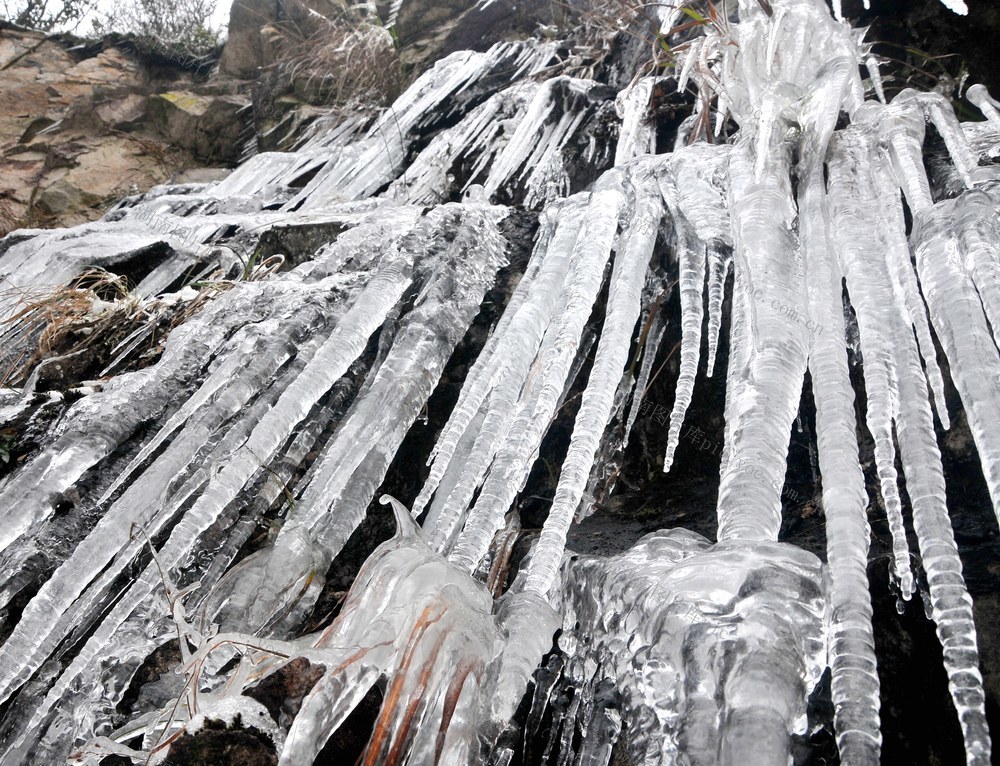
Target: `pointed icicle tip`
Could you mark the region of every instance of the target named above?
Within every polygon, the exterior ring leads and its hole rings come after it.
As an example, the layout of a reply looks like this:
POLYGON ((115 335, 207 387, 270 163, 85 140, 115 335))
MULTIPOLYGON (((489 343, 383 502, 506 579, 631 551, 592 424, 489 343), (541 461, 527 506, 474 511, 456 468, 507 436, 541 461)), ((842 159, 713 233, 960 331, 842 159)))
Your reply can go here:
POLYGON ((420 528, 412 517, 409 510, 399 501, 391 495, 385 494, 379 498, 380 505, 391 505, 393 511, 395 516, 397 528, 395 537, 399 538, 420 537, 420 528))

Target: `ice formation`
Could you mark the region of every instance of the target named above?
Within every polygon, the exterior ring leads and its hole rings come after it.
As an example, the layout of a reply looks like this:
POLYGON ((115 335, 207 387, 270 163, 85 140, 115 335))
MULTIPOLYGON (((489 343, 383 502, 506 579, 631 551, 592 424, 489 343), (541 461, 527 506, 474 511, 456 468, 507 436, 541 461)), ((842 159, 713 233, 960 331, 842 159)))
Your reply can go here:
MULTIPOLYGON (((272 738, 282 764, 309 764, 371 687, 381 685, 384 698, 364 763, 505 763, 513 756, 502 734, 530 689, 529 729, 549 706, 541 663, 559 626, 565 677, 579 685, 578 705, 553 724, 548 747, 587 764, 606 764, 623 726, 634 763, 788 763, 791 734, 803 732, 807 697, 829 667, 838 746, 844 764, 879 763, 879 690, 866 569, 869 535, 844 300, 856 315, 866 400, 882 500, 894 540, 894 576, 903 599, 916 592, 898 482, 904 479, 935 623, 970 765, 991 762, 972 609, 948 513, 935 424, 950 425, 932 332, 937 337, 967 416, 995 508, 1000 512, 1000 365, 999 176, 985 161, 1000 154, 1000 112, 981 85, 967 92, 988 122, 960 124, 943 96, 904 91, 888 102, 860 35, 816 0, 740 0, 738 18, 714 22, 685 44, 678 81, 698 88, 698 108, 673 152, 659 153, 651 104, 658 78, 639 77, 621 92, 562 71, 553 43, 524 42, 450 55, 424 74, 374 123, 324 121, 297 152, 259 154, 218 184, 162 188, 124 201, 99 222, 61 231, 16 231, 0 243, 5 363, 38 341, 21 308, 25 300, 96 268, 130 275, 148 321, 115 346, 110 370, 127 367, 172 316, 157 363, 79 387, 71 404, 24 389, 0 391, 0 421, 34 428, 58 411, 34 455, 2 479, 0 700, 5 706, 0 764, 98 762, 110 752, 147 764, 163 761, 171 741, 214 717, 255 726, 272 738), (635 424, 665 329, 661 304, 677 282, 682 340, 664 467, 670 469, 697 381, 705 325, 708 375, 714 372, 728 276, 733 274, 717 543, 680 529, 655 533, 617 557, 567 557, 566 532, 593 509, 594 485, 635 424), (512 219, 537 216, 535 246, 467 372, 408 511, 395 501, 398 534, 368 557, 335 620, 306 632, 332 563, 362 522, 408 436, 419 424, 451 357, 513 263, 512 219), (788 442, 808 372, 815 403, 828 561, 778 541, 788 442), (534 548, 510 577, 501 575, 516 530, 515 503, 586 361, 586 379, 552 502, 534 548), (279 724, 242 692, 299 657, 323 671, 293 721, 279 724), (172 638, 180 643, 179 673, 124 717, 120 712, 141 665, 172 638), (249 257, 266 233, 283 229, 318 237, 315 253, 301 264, 249 257), (952 162, 949 193, 931 187, 921 158, 927 123, 943 138, 952 162), (610 678, 622 698, 618 708, 599 703, 598 687, 610 678), (609 119, 619 121, 617 143, 594 139, 609 119), (246 556, 255 531, 269 522, 275 529, 246 556), (739 129, 720 142, 727 119, 739 129)), ((671 30, 680 11, 663 6, 658 21, 671 30)))

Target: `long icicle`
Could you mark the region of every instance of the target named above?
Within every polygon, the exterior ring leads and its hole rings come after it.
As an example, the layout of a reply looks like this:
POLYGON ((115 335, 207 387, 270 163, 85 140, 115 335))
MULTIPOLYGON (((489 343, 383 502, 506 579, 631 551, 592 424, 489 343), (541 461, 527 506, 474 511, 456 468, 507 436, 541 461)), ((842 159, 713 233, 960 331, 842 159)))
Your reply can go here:
POLYGON ((632 221, 622 236, 624 242, 615 258, 611 279, 607 311, 595 360, 576 420, 567 455, 563 463, 555 495, 527 572, 525 590, 544 595, 552 585, 562 558, 567 533, 586 486, 595 455, 611 414, 616 390, 630 350, 630 339, 640 312, 640 298, 645 274, 655 243, 663 208, 660 193, 645 175, 650 171, 635 164, 629 166, 634 193, 632 221))
POLYGON ((624 200, 620 174, 612 172, 603 175, 591 196, 583 231, 573 252, 573 266, 562 309, 562 322, 550 327, 542 347, 540 371, 533 383, 533 394, 520 409, 511 429, 512 438, 497 455, 486 482, 450 555, 451 561, 471 571, 485 554, 494 535, 503 526, 503 517, 527 476, 545 431, 554 416, 557 403, 564 389, 586 323, 603 280, 604 268, 610 254, 624 200))
MULTIPOLYGON (((816 435, 823 489, 823 507, 826 518, 827 558, 830 571, 830 635, 828 639, 835 732, 841 761, 859 766, 876 766, 880 763, 879 689, 872 622, 872 607, 866 574, 870 532, 866 514, 868 501, 856 434, 855 402, 846 353, 846 329, 841 293, 842 275, 832 249, 830 211, 824 186, 824 161, 838 114, 837 105, 816 98, 802 116, 804 131, 798 200, 801 242, 811 321, 809 367, 816 410, 816 435)), ((852 62, 844 57, 827 71, 821 90, 838 99, 837 89, 846 87, 852 62)))

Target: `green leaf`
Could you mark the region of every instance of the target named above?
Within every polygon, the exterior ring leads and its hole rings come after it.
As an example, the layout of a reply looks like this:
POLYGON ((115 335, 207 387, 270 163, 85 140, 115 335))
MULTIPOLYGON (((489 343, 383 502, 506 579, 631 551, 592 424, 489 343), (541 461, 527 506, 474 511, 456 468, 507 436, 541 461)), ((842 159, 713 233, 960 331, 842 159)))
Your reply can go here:
POLYGON ((695 21, 699 23, 703 24, 707 23, 707 19, 701 14, 693 9, 685 7, 681 7, 679 10, 684 13, 695 21))

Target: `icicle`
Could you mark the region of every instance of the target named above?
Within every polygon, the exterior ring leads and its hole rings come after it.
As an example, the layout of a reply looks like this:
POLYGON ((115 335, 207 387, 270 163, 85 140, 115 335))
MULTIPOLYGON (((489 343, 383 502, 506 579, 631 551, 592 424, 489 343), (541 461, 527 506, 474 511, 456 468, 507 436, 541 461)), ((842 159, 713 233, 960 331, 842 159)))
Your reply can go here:
POLYGON ((571 272, 558 311, 560 322, 549 327, 539 355, 541 370, 530 385, 529 395, 512 418, 511 439, 499 452, 488 477, 450 556, 460 567, 472 570, 485 553, 515 495, 526 479, 544 433, 554 414, 555 408, 566 384, 568 372, 576 355, 577 346, 603 280, 604 265, 609 257, 624 200, 620 178, 613 172, 602 177, 591 197, 583 230, 573 251, 571 272))
POLYGON ((678 377, 673 408, 671 412, 667 446, 663 466, 664 473, 669 471, 679 440, 685 414, 691 399, 697 372, 701 341, 701 328, 703 317, 703 292, 705 276, 705 254, 689 240, 683 229, 678 229, 678 263, 680 274, 680 287, 682 322, 682 338, 680 372, 678 377))
MULTIPOLYGON (((919 362, 914 335, 904 307, 893 301, 890 277, 878 253, 885 252, 884 244, 843 247, 849 287, 862 327, 862 342, 882 342, 893 359, 891 375, 898 382, 897 431, 906 479, 913 507, 915 529, 928 576, 935 621, 945 655, 945 665, 966 741, 968 763, 986 763, 989 759, 989 742, 982 710, 982 695, 970 601, 961 574, 961 567, 947 514, 944 483, 928 400, 926 377, 919 362), (866 332, 864 318, 878 312, 883 311, 866 332), (893 309, 884 312, 885 304, 893 309)), ((846 180, 859 178, 858 170, 840 160, 831 163, 831 191, 850 189, 843 197, 859 207, 861 217, 877 215, 879 204, 870 196, 865 197, 864 186, 843 186, 846 180)), ((920 256, 939 244, 931 237, 922 240, 920 232, 942 231, 928 221, 937 210, 927 214, 928 223, 919 224, 914 236, 917 242, 918 267, 928 260, 920 256)), ((882 236, 897 236, 901 233, 863 222, 839 229, 841 237, 867 230, 882 236)), ((901 556, 908 556, 901 519, 889 519, 894 532, 898 577, 901 556)), ((934 280, 921 273, 933 317, 935 319, 934 280)), ((933 261, 941 268, 948 269, 947 244, 933 261)), ((870 349, 865 352, 865 373, 875 362, 870 349)), ((970 326, 967 318, 963 322, 963 336, 970 326)), ((890 196, 880 204, 895 204, 890 196)), ((877 406, 869 400, 869 414, 877 406)), ((870 398, 875 386, 867 385, 870 398)), ((846 158, 847 143, 840 149, 846 158)), ((962 369, 952 361, 952 370, 962 369)), ((939 330, 943 345, 949 346, 939 330)), ((891 445, 891 435, 884 437, 891 445)))
POLYGON ((791 229, 795 213, 788 184, 789 172, 787 149, 771 150, 761 180, 755 181, 752 161, 745 147, 736 146, 730 158, 730 194, 738 277, 734 294, 739 289, 747 323, 745 339, 734 331, 730 359, 730 377, 726 407, 727 436, 718 503, 719 539, 776 540, 781 516, 780 496, 784 480, 788 436, 799 400, 806 361, 807 336, 800 256, 791 229), (754 276, 749 283, 739 277, 741 268, 754 276))
POLYGON ((856 436, 855 405, 848 366, 840 271, 831 250, 829 208, 824 189, 823 163, 837 112, 806 115, 807 143, 803 156, 802 180, 798 198, 800 228, 809 300, 809 313, 813 328, 808 363, 816 407, 819 465, 823 480, 823 507, 826 518, 827 556, 830 572, 831 633, 829 643, 834 722, 840 757, 844 763, 878 765, 881 739, 879 727, 879 689, 872 624, 872 609, 867 578, 867 563, 870 532, 866 516, 867 498, 856 436))
POLYGON ((894 103, 900 102, 904 103, 910 99, 916 100, 922 108, 927 119, 931 121, 943 139, 954 164, 964 184, 971 189, 973 185, 973 175, 978 165, 977 159, 973 154, 963 131, 948 101, 943 95, 934 93, 917 93, 908 89, 902 92, 894 99, 894 103))
POLYGON ((731 249, 715 246, 710 246, 707 254, 708 266, 708 354, 706 375, 711 377, 714 371, 718 343, 722 322, 723 303, 725 291, 725 286, 732 264, 731 249))
MULTIPOLYGON (((545 48, 513 43, 499 43, 481 54, 468 51, 455 53, 439 61, 415 81, 374 124, 363 139, 347 145, 333 154, 323 169, 283 207, 287 210, 318 210, 340 200, 363 199, 390 183, 401 172, 407 149, 421 123, 450 97, 458 103, 456 96, 472 83, 483 80, 488 72, 497 72, 494 87, 514 79, 547 62, 550 53, 545 48)), ((445 115, 433 114, 438 119, 445 115)))
POLYGON ((920 277, 936 333, 949 360, 952 378, 961 394, 995 509, 1000 519, 1000 438, 994 425, 1000 418, 1000 387, 994 374, 1000 359, 983 305, 988 304, 990 314, 996 316, 1000 308, 991 285, 995 272, 992 262, 996 227, 996 200, 980 191, 971 191, 957 198, 940 203, 916 218, 912 238, 920 277), (984 289, 982 297, 976 287, 977 275, 984 289), (966 264, 973 264, 972 274, 966 264))
POLYGON ((562 556, 567 533, 585 488, 600 440, 609 421, 615 392, 630 350, 630 341, 640 310, 640 296, 645 274, 655 243, 662 211, 658 190, 645 176, 649 172, 640 165, 632 165, 628 178, 633 180, 635 199, 632 205, 632 220, 623 234, 625 244, 620 244, 611 277, 608 305, 600 342, 576 420, 569 448, 561 469, 559 483, 538 543, 529 565, 525 590, 545 595, 553 584, 562 556))
MULTIPOLYGON (((497 355, 497 359, 510 364, 501 372, 490 395, 488 407, 467 458, 460 463, 452 459, 433 474, 449 492, 438 491, 425 523, 430 532, 429 539, 434 548, 444 550, 490 464, 511 428, 511 410, 516 407, 518 398, 555 306, 547 297, 550 293, 540 291, 525 314, 524 322, 517 322, 524 329, 519 332, 506 331, 503 336, 518 343, 509 357, 506 353, 497 355)), ((565 228, 561 227, 550 247, 554 260, 568 258, 579 229, 580 217, 570 217, 565 228)), ((429 496, 428 483, 422 494, 429 496)))
POLYGON ((615 153, 614 165, 619 166, 636 156, 647 154, 655 154, 656 131, 649 114, 652 92, 659 79, 654 77, 644 77, 618 96, 616 104, 622 123, 615 153))
POLYGON ((525 204, 531 207, 569 193, 569 181, 562 159, 562 149, 580 126, 592 107, 589 94, 599 84, 593 81, 561 76, 546 80, 538 90, 509 142, 497 158, 483 184, 487 196, 492 197, 506 184, 513 181, 522 182, 525 188, 525 204))
MULTIPOLYGON (((543 217, 542 230, 527 273, 521 281, 492 337, 469 374, 456 405, 433 450, 431 471, 413 506, 413 513, 420 515, 447 471, 467 473, 465 461, 456 468, 451 462, 453 453, 472 420, 496 386, 503 384, 506 388, 496 394, 498 401, 512 404, 555 308, 552 298, 562 287, 570 262, 569 258, 581 227, 584 207, 582 198, 555 205, 543 217)), ((480 445, 473 460, 490 460, 496 447, 486 447, 488 435, 497 427, 496 418, 506 418, 508 413, 500 410, 490 420, 490 425, 477 440, 480 445), (478 457, 483 449, 487 450, 487 456, 478 457)), ((428 529, 433 529, 441 512, 440 506, 427 520, 428 529)), ((431 537, 433 546, 437 538, 431 537)))
POLYGON ((879 208, 886 219, 881 225, 887 225, 884 238, 887 249, 887 259, 894 286, 902 291, 902 301, 917 336, 918 346, 925 366, 928 382, 933 392, 936 411, 944 429, 951 428, 946 404, 943 380, 936 356, 936 348, 932 338, 926 309, 921 295, 907 242, 899 188, 892 180, 891 168, 880 153, 877 158, 872 153, 873 171, 872 178, 875 182, 877 198, 881 200, 894 199, 896 203, 879 208))
POLYGON ((626 422, 623 441, 622 450, 626 447, 647 391, 658 351, 667 327, 665 320, 661 317, 661 301, 657 299, 652 308, 654 314, 644 346, 640 371, 633 390, 633 395, 626 422))
POLYGON ((680 436, 685 414, 691 400, 700 357, 701 333, 704 312, 703 297, 707 252, 718 247, 718 243, 731 240, 728 211, 725 201, 724 183, 720 180, 728 155, 728 150, 710 150, 706 144, 675 153, 670 160, 663 184, 663 193, 671 210, 677 240, 682 322, 681 362, 668 434, 668 442, 664 459, 664 472, 669 471, 680 436))
POLYGON ((701 46, 704 44, 704 38, 698 37, 689 42, 677 80, 677 93, 683 93, 687 86, 694 63, 698 60, 701 46))
POLYGON ((925 132, 923 116, 913 106, 912 102, 899 101, 898 97, 884 111, 879 112, 878 129, 882 140, 887 143, 897 179, 905 195, 908 206, 915 212, 925 209, 932 204, 931 194, 922 159, 922 148, 925 132))
MULTIPOLYGON (((901 203, 890 196, 876 198, 866 163, 872 160, 873 152, 864 148, 865 144, 851 141, 852 133, 845 133, 838 141, 829 167, 831 200, 834 219, 842 223, 836 229, 837 246, 852 303, 857 313, 864 359, 863 371, 867 398, 866 421, 874 441, 876 465, 887 518, 893 539, 894 571, 903 597, 907 598, 915 591, 897 481, 892 423, 898 413, 897 376, 889 328, 900 322, 901 310, 887 272, 878 262, 884 260, 885 239, 902 236, 902 231, 886 230, 875 216, 891 221, 892 212, 880 213, 901 203)), ((889 247, 901 247, 899 241, 889 247)))
MULTIPOLYGON (((5 698, 26 673, 37 668, 57 641, 61 640, 82 620, 81 607, 101 597, 143 544, 142 538, 134 536, 136 527, 154 535, 174 516, 179 506, 206 483, 204 470, 189 474, 192 459, 208 457, 198 454, 217 429, 243 408, 259 387, 287 357, 276 354, 278 343, 268 343, 249 356, 254 361, 247 365, 244 344, 237 345, 231 358, 239 360, 246 368, 220 391, 216 391, 216 378, 210 377, 191 401, 196 401, 205 390, 212 392, 213 406, 197 414, 150 467, 129 486, 67 560, 49 579, 25 608, 20 620, 0 652, 1 695, 5 698)), ((306 314, 298 325, 290 324, 285 328, 291 333, 318 321, 315 315, 306 314)), ((230 442, 246 436, 239 428, 230 431, 230 442)), ((233 371, 222 365, 219 370, 228 376, 233 371)), ((300 355, 308 357, 308 346, 300 349, 300 355)), ((105 498, 114 492, 117 482, 106 493, 105 498)), ((168 432, 173 426, 169 421, 163 430, 168 432)), ((126 469, 119 482, 131 471, 126 469)), ((266 400, 267 409, 274 403, 266 400)), ((257 421, 247 418, 250 425, 257 421)))
POLYGON ((979 108, 983 115, 991 125, 1000 129, 1000 110, 997 103, 991 96, 986 87, 980 84, 976 84, 969 87, 966 93, 966 98, 972 103, 979 108))
POLYGON ((457 125, 436 135, 427 146, 408 166, 403 174, 381 196, 392 199, 402 196, 412 203, 438 203, 446 201, 450 196, 449 169, 474 161, 464 189, 468 189, 480 176, 505 146, 506 134, 519 124, 528 104, 538 88, 537 83, 529 82, 514 85, 490 97, 486 102, 475 109, 457 125))
POLYGON ((911 337, 899 339, 898 349, 907 368, 901 375, 900 384, 901 411, 898 431, 901 455, 913 508, 913 522, 929 587, 933 618, 944 655, 944 665, 965 742, 967 765, 982 766, 991 763, 991 744, 985 712, 985 695, 980 671, 972 604, 962 573, 962 567, 945 502, 945 484, 925 387, 911 337))
MULTIPOLYGON (((440 272, 429 281, 368 390, 356 404, 321 457, 314 474, 281 532, 272 562, 275 571, 258 594, 253 617, 261 620, 270 609, 269 603, 280 598, 279 574, 282 570, 281 537, 298 529, 306 530, 321 552, 321 560, 327 567, 361 521, 398 448, 430 396, 454 348, 471 321, 501 262, 502 242, 496 225, 506 210, 485 206, 465 211, 463 218, 448 224, 460 227, 460 234, 438 255, 440 272), (358 450, 359 442, 373 445, 367 450, 358 450)), ((424 236, 456 212, 457 205, 442 206, 427 222, 424 236)), ((411 246, 416 249, 427 240, 417 237, 411 246)))
POLYGON ((871 79, 872 84, 878 99, 881 103, 885 104, 886 100, 883 83, 880 71, 880 65, 878 60, 874 55, 869 55, 865 60, 865 65, 871 79))
POLYGON ((66 417, 67 426, 56 441, 0 489, 0 504, 9 509, 6 525, 0 535, 0 548, 5 548, 26 531, 51 515, 53 498, 71 486, 87 471, 109 454, 143 422, 157 416, 175 395, 185 387, 219 349, 228 334, 247 321, 247 314, 255 304, 269 305, 273 292, 264 285, 235 291, 212 304, 200 320, 179 328, 169 337, 163 357, 156 367, 140 371, 111 382, 100 393, 79 401, 66 417))

